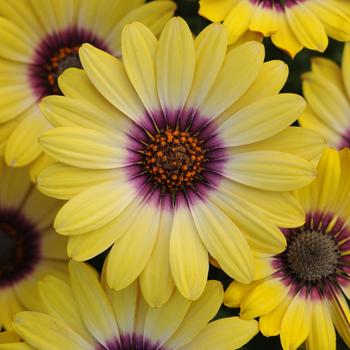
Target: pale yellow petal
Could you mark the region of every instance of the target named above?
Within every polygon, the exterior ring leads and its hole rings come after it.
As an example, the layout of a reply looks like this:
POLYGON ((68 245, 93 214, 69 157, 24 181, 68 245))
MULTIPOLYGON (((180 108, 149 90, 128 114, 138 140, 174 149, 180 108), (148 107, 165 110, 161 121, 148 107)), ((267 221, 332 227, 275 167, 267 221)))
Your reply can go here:
POLYGON ((238 0, 200 0, 199 3, 200 7, 199 9, 199 13, 200 15, 209 19, 214 22, 219 22, 223 20, 227 15, 233 6, 237 1, 238 0))
POLYGON ((42 313, 26 311, 17 314, 14 320, 14 325, 15 329, 21 336, 24 339, 32 346, 40 350, 60 350, 63 348, 73 350, 93 350, 94 346, 85 341, 80 335, 68 326, 65 322, 53 317, 42 313))
POLYGON ((160 101, 163 111, 168 110, 172 111, 180 109, 184 106, 190 91, 193 79, 195 66, 195 51, 192 34, 186 22, 182 18, 178 17, 170 20, 165 26, 160 36, 156 59, 157 88, 160 101))
POLYGON ((100 131, 78 127, 60 127, 49 130, 39 137, 39 141, 41 146, 47 154, 60 162, 78 167, 90 169, 108 169, 121 167, 127 165, 126 161, 125 136, 121 133, 116 132, 113 138, 100 131))
POLYGON ((107 345, 107 342, 114 338, 119 336, 119 332, 111 305, 98 279, 94 270, 86 264, 70 261, 69 266, 71 281, 72 291, 81 316, 85 325, 92 335, 102 344, 107 345))
POLYGON ((177 349, 186 344, 193 339, 204 329, 207 324, 217 313, 221 305, 223 297, 223 289, 221 283, 217 281, 208 281, 208 282, 202 294, 199 299, 191 303, 190 307, 183 320, 182 321, 180 326, 168 341, 166 342, 165 347, 177 349))
POLYGON ((264 315, 270 312, 282 302, 288 293, 289 289, 282 281, 274 278, 267 279, 267 280, 260 284, 244 298, 241 304, 241 309, 240 316, 245 319, 249 319, 264 315))
POLYGON ((169 253, 171 272, 177 287, 186 298, 193 300, 198 299, 204 289, 206 284, 208 271, 209 267, 208 254, 207 250, 201 241, 189 208, 186 205, 185 207, 176 209, 174 215, 170 241, 170 253, 169 253))
POLYGON ((191 209, 198 232, 205 246, 213 258, 217 260, 223 270, 233 278, 242 283, 249 283, 253 278, 254 271, 253 256, 247 241, 242 233, 225 213, 209 201, 204 202, 200 201, 191 205, 191 209))
POLYGON ((111 55, 88 44, 83 44, 79 51, 79 56, 85 71, 89 79, 95 87, 105 98, 108 101, 118 109, 132 119, 138 121, 144 114, 144 107, 133 87, 125 71, 123 64, 117 59, 111 55))
POLYGON ((110 252, 106 272, 108 285, 115 290, 119 290, 128 286, 141 274, 150 258, 156 242, 160 219, 160 209, 155 205, 140 204, 139 208, 135 209, 136 216, 131 222, 125 223, 126 233, 113 246, 110 252))
POLYGON ((264 98, 241 109, 225 121, 219 128, 219 133, 223 138, 226 146, 236 146, 248 144, 266 139, 280 132, 285 129, 290 125, 298 118, 305 108, 306 104, 303 98, 294 94, 278 94, 276 95, 264 98))
POLYGON ((227 54, 222 67, 208 94, 200 108, 200 111, 202 115, 214 118, 218 116, 228 108, 249 88, 256 78, 262 66, 264 57, 264 49, 263 45, 257 42, 247 42, 233 49, 227 54))
POLYGON ((288 191, 302 187, 312 182, 316 175, 316 171, 311 163, 297 156, 277 151, 256 151, 254 152, 244 153, 236 155, 229 160, 226 165, 225 176, 233 180, 256 188, 273 191, 288 191))
POLYGON ((342 59, 342 75, 344 83, 347 93, 348 98, 350 99, 350 43, 346 43, 344 46, 344 49, 342 59))
POLYGON ((124 210, 134 198, 134 191, 124 182, 116 179, 115 181, 111 181, 98 184, 84 191, 65 204, 57 214, 54 225, 56 230, 61 234, 70 235, 76 235, 97 229, 108 223, 124 211, 124 210))
POLYGON ((248 342, 258 333, 258 323, 254 320, 243 320, 238 317, 231 317, 217 320, 209 323, 205 329, 191 342, 180 349, 183 350, 195 350, 232 349, 232 350, 240 348, 248 342))

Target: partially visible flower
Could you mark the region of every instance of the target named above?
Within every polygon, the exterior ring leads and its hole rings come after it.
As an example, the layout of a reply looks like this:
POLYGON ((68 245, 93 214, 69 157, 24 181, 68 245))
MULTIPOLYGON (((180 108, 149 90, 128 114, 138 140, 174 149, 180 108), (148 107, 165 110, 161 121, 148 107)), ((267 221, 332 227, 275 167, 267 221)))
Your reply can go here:
POLYGON ((264 62, 264 47, 258 42, 248 42, 227 52, 226 31, 221 24, 211 24, 194 40, 189 28, 182 18, 173 18, 167 23, 158 40, 146 26, 136 22, 125 26, 122 37, 123 62, 87 43, 79 51, 84 70, 68 69, 58 80, 65 96, 50 96, 43 99, 41 109, 55 128, 43 134, 39 141, 46 153, 61 162, 46 169, 37 180, 40 190, 51 196, 69 200, 58 213, 55 222, 56 231, 69 237, 68 254, 75 260, 87 260, 111 247, 107 269, 108 284, 117 290, 125 288, 140 276, 142 290, 147 301, 153 306, 160 306, 171 296, 175 285, 185 297, 194 300, 200 296, 208 279, 208 251, 232 277, 244 283, 250 282, 254 275, 253 252, 265 254, 281 252, 285 247, 285 239, 276 226, 295 227, 304 223, 304 215, 297 201, 288 191, 305 186, 313 180, 316 173, 311 161, 318 158, 324 146, 322 138, 308 130, 290 126, 303 111, 306 102, 296 94, 278 94, 288 74, 287 66, 281 61, 264 62))
POLYGON ((311 71, 302 75, 303 85, 303 92, 308 104, 307 108, 299 119, 301 125, 317 132, 324 137, 330 146, 340 149, 350 146, 350 43, 346 43, 344 48, 341 68, 334 62, 329 59, 319 57, 312 59, 311 71))
POLYGON ((350 207, 350 152, 347 148, 339 152, 329 149, 323 155, 318 166, 319 175, 311 185, 295 192, 303 207, 307 218, 305 225, 297 228, 283 230, 287 240, 287 247, 284 252, 273 257, 261 257, 256 260, 259 279, 248 285, 233 282, 226 291, 224 302, 229 307, 241 307, 241 317, 245 319, 259 317, 260 329, 265 336, 280 335, 283 350, 295 350, 306 340, 306 349, 313 350, 336 350, 336 336, 334 326, 347 345, 350 346, 350 312, 347 302, 350 298, 350 227, 349 223, 350 207))
POLYGON ((328 46, 328 36, 340 41, 350 41, 350 2, 341 0, 200 0, 200 6, 199 13, 213 22, 223 22, 229 33, 229 43, 233 43, 241 38, 248 31, 260 33, 267 37, 271 36, 272 42, 278 47, 287 52, 293 57, 304 47, 323 52, 328 46))
POLYGON ((12 317, 16 312, 27 309, 40 309, 36 287, 37 280, 49 273, 64 276, 67 258, 66 251, 66 239, 56 234, 52 226, 60 202, 47 197, 36 190, 30 181, 27 168, 15 169, 7 167, 4 163, 0 161, 0 328, 10 329, 12 317))
MULTIPOLYGON (((14 328, 26 343, 38 350, 47 350, 50 343, 49 350, 128 350, 132 349, 145 350, 217 350, 238 349, 250 340, 258 331, 258 326, 255 320, 244 321, 237 317, 225 318, 210 322, 220 308, 223 297, 222 283, 209 280, 201 297, 196 302, 191 302, 175 292, 163 307, 155 309, 149 308, 143 298, 137 281, 126 289, 116 292, 108 288, 103 281, 101 285, 95 272, 87 264, 70 261, 70 285, 55 277, 49 276, 39 283, 41 299, 46 309, 45 313, 28 311, 17 314, 14 320, 14 328)), ((6 350, 18 350, 14 344, 6 346, 6 350)))
POLYGON ((28 0, 0 1, 0 78, 0 154, 4 153, 6 162, 10 166, 17 167, 27 165, 37 159, 32 178, 51 161, 43 157, 37 139, 40 134, 51 127, 38 108, 38 104, 42 97, 53 94, 62 94, 57 82, 58 76, 68 67, 81 67, 77 49, 84 43, 90 43, 116 56, 120 55, 121 32, 124 25, 137 20, 150 26, 154 33, 158 34, 167 20, 173 15, 176 5, 170 1, 155 1, 145 4, 143 0, 128 0, 124 1, 106 0, 93 1, 87 0, 50 0, 46 1, 28 0))

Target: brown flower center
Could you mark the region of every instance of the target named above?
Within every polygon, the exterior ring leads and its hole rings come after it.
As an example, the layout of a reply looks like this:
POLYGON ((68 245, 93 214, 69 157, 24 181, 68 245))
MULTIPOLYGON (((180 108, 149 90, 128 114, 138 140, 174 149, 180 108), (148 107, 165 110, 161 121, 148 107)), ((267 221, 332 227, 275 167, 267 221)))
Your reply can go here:
POLYGON ((158 186, 163 186, 167 191, 176 192, 198 180, 202 171, 205 160, 205 151, 201 148, 201 143, 198 138, 185 131, 167 129, 154 136, 151 143, 147 145, 144 154, 144 159, 143 164, 150 177, 158 186))
POLYGON ((311 231, 303 231, 292 236, 287 248, 286 255, 288 266, 297 278, 305 282, 317 282, 335 273, 340 256, 339 249, 335 240, 332 235, 313 230, 311 231))

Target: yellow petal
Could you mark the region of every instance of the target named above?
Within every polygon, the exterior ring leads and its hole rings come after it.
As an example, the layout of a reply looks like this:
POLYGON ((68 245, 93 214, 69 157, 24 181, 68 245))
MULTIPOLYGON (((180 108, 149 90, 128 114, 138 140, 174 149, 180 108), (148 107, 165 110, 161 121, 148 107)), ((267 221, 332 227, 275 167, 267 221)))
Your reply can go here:
POLYGON ((98 184, 84 191, 65 204, 57 214, 54 225, 56 230, 61 234, 70 235, 76 235, 97 229, 108 223, 114 218, 121 214, 124 210, 134 198, 133 190, 125 183, 115 180, 98 184))
POLYGON ((72 291, 81 316, 85 325, 92 335, 102 344, 107 345, 107 342, 120 335, 118 329, 111 305, 98 279, 94 270, 89 266, 83 263, 79 263, 72 260, 69 264, 69 268, 71 280, 72 291))
POLYGON ((38 349, 57 350, 65 349, 76 350, 92 350, 95 348, 88 343, 77 333, 64 322, 58 319, 48 315, 36 312, 25 311, 17 314, 14 320, 14 326, 16 330, 29 344, 38 349))
POLYGON ((226 165, 225 176, 233 180, 256 188, 273 191, 287 191, 302 187, 312 182, 316 175, 316 171, 311 163, 295 155, 274 151, 258 151, 235 155, 226 165))
POLYGON ((172 110, 181 109, 184 105, 189 94, 193 80, 195 65, 195 52, 193 40, 191 32, 185 21, 179 17, 170 20, 165 26, 160 37, 156 60, 157 83, 158 93, 161 105, 164 111, 168 109, 172 110))
MULTIPOLYGON (((114 28, 106 37, 106 43, 115 56, 121 56, 121 33, 126 24, 137 22, 139 22, 148 27, 157 37, 170 18, 172 17, 176 9, 176 2, 164 0, 160 1, 154 1, 144 4, 144 1, 137 1, 141 5, 131 10, 125 11, 125 15, 121 17, 119 22, 115 25, 116 21, 115 16, 112 16, 112 22, 115 26, 114 28)), ((118 8, 126 5, 119 3, 116 3, 118 8)))
POLYGON ((253 279, 254 269, 253 257, 249 245, 241 232, 228 216, 212 203, 210 201, 206 202, 199 201, 190 206, 198 232, 205 246, 213 258, 217 260, 223 270, 233 278, 242 283, 249 283, 253 279))
POLYGON ((181 348, 181 350, 196 350, 201 349, 201 350, 224 349, 239 349, 253 338, 258 332, 258 323, 254 320, 248 320, 250 321, 243 320, 238 317, 231 317, 217 320, 209 323, 206 327, 193 341, 181 348))
POLYGON ((249 202, 258 208, 271 222, 280 227, 298 227, 304 224, 305 220, 305 214, 300 204, 293 195, 287 192, 274 192, 255 189, 238 183, 233 181, 223 180, 220 185, 220 189, 228 193, 228 194, 233 193, 243 198, 249 198, 249 202))
POLYGON ((132 84, 139 96, 142 102, 150 114, 155 111, 159 111, 160 106, 157 93, 155 61, 158 43, 157 39, 151 31, 145 26, 140 23, 136 22, 125 26, 125 27, 122 33, 122 46, 123 60, 127 74, 132 84))
POLYGON ((309 334, 311 319, 312 306, 311 301, 306 298, 300 291, 294 298, 290 304, 283 318, 281 325, 281 330, 280 334, 282 346, 284 350, 295 350, 305 341, 309 334))
POLYGON ((113 138, 103 132, 79 127, 60 127, 49 130, 39 137, 40 144, 46 153, 61 162, 78 167, 92 169, 108 169, 120 167, 126 165, 125 135, 116 132, 113 138))
POLYGON ((1 56, 7 59, 15 61, 29 63, 33 54, 33 49, 35 46, 35 41, 21 29, 21 28, 11 21, 7 19, 2 17, 0 20, 0 36, 2 40, 1 56))
POLYGON ((336 297, 331 300, 330 305, 330 310, 333 321, 337 331, 341 336, 349 348, 350 346, 350 335, 349 331, 350 323, 350 312, 349 307, 345 298, 340 292, 336 297))
POLYGON ((144 115, 144 108, 127 75, 123 64, 117 59, 111 55, 88 44, 83 44, 79 51, 79 55, 81 62, 88 77, 97 90, 114 106, 132 119, 137 121, 141 117, 144 115))
POLYGON ((30 177, 33 183, 37 183, 37 180, 40 173, 47 168, 52 165, 56 163, 56 162, 53 158, 49 156, 44 153, 43 153, 33 162, 32 162, 29 169, 30 177))
POLYGON ((233 148, 230 152, 232 155, 254 151, 264 150, 265 151, 278 151, 293 154, 307 160, 311 161, 318 160, 323 151, 327 146, 323 137, 319 133, 305 128, 290 126, 279 133, 267 139, 254 143, 233 148))
POLYGON ((318 350, 324 348, 328 350, 336 350, 336 336, 327 301, 325 300, 313 300, 312 304, 312 308, 311 323, 309 335, 306 343, 309 350, 318 350))
POLYGON ((286 286, 283 281, 279 280, 275 278, 271 278, 258 285, 255 289, 248 294, 241 304, 241 309, 240 316, 244 319, 250 319, 259 316, 267 314, 280 304, 286 296, 290 288, 286 286))
POLYGON ((154 249, 149 260, 146 265, 140 277, 140 285, 143 296, 147 302, 152 307, 159 307, 168 301, 174 289, 174 282, 171 274, 170 267, 169 255, 172 220, 172 215, 170 215, 164 210, 161 214, 159 229, 154 249))
POLYGON ((256 7, 252 18, 249 26, 249 30, 262 33, 265 36, 269 36, 274 33, 278 30, 278 22, 277 17, 276 10, 272 3, 261 3, 256 7))
POLYGON ((281 49, 286 51, 293 59, 297 53, 303 48, 303 46, 296 37, 294 33, 287 20, 284 10, 283 11, 280 7, 276 13, 278 24, 278 30, 276 33, 272 34, 271 39, 274 45, 281 49))
POLYGON ((119 178, 120 172, 118 169, 96 169, 98 170, 76 168, 66 165, 60 163, 56 163, 48 167, 40 173, 37 182, 38 187, 41 192, 49 196, 65 200, 70 199, 87 189, 95 185, 115 179, 119 178))
POLYGON ((259 321, 260 330, 264 336, 268 337, 272 336, 276 336, 280 334, 282 320, 292 300, 290 296, 287 295, 283 301, 275 308, 270 312, 264 315, 260 316, 259 321))
POLYGON ((38 282, 38 285, 40 297, 47 313, 56 318, 63 320, 70 327, 80 334, 83 338, 92 343, 95 341, 86 328, 80 315, 71 288, 68 284, 54 276, 46 276, 38 282))
POLYGON ((277 254, 283 251, 286 246, 286 241, 284 236, 278 228, 274 225, 260 212, 258 208, 239 196, 236 196, 234 192, 229 195, 223 195, 219 193, 212 195, 212 199, 235 224, 242 233, 251 248, 256 252, 260 252, 266 254, 277 254))
POLYGON ((244 0, 236 2, 227 16, 224 20, 223 23, 227 29, 228 33, 228 43, 231 44, 235 43, 247 30, 255 10, 255 5, 248 1, 244 0))
POLYGON ((186 299, 176 290, 168 302, 160 308, 149 308, 146 316, 143 333, 146 338, 152 340, 161 346, 173 335, 177 328, 181 327, 181 323, 190 307, 191 303, 188 299, 186 299))
POLYGON ((350 41, 350 18, 347 14, 343 12, 341 8, 338 8, 338 4, 326 1, 327 2, 310 1, 312 2, 306 2, 305 5, 311 11, 317 15, 317 16, 322 22, 328 35, 329 36, 339 41, 350 41))
POLYGON ((328 44, 328 38, 323 25, 313 12, 311 12, 303 3, 299 3, 294 6, 288 7, 290 6, 285 7, 285 12, 287 17, 288 23, 293 33, 297 39, 304 47, 322 52, 327 48, 328 44))
POLYGON ((42 151, 37 140, 41 134, 51 128, 50 124, 44 119, 39 110, 37 110, 36 115, 29 116, 22 121, 13 132, 9 138, 6 146, 5 155, 6 163, 10 166, 18 167, 27 165, 36 159, 40 155, 42 151))
POLYGON ((240 308, 241 304, 243 301, 250 293, 252 291, 260 284, 261 284, 261 281, 254 281, 248 284, 243 284, 233 280, 225 291, 224 299, 223 302, 225 306, 233 308, 240 308))
POLYGON ((230 147, 248 144, 266 139, 280 132, 285 129, 297 119, 305 108, 306 105, 304 99, 297 95, 293 94, 278 94, 273 96, 267 97, 249 105, 238 111, 223 123, 219 128, 220 135, 224 138, 225 145, 230 147))
POLYGON ((97 105, 92 104, 93 101, 87 101, 83 98, 71 98, 63 96, 48 96, 43 98, 40 104, 40 108, 42 112, 52 125, 59 127, 81 127, 103 132, 108 135, 105 137, 112 137, 119 131, 123 131, 130 126, 130 121, 116 109, 112 107, 107 109, 99 104, 97 105))
POLYGON ((201 241, 190 211, 188 207, 178 208, 175 211, 170 241, 170 253, 169 253, 171 272, 175 283, 180 292, 187 298, 193 300, 197 299, 202 293, 206 284, 209 266, 208 257, 208 252, 201 241))
POLYGON ((119 290, 128 286, 141 274, 150 258, 152 252, 156 241, 159 228, 160 214, 160 208, 145 204, 141 204, 139 208, 135 210, 136 215, 134 220, 128 222, 126 233, 113 246, 110 252, 106 271, 107 275, 107 281, 109 286, 114 289, 119 290))
POLYGON ((340 89, 338 89, 336 85, 329 84, 327 80, 320 76, 317 76, 312 73, 306 73, 302 75, 303 85, 303 93, 312 111, 329 127, 341 134, 348 128, 348 111, 350 108, 350 104, 340 89))
POLYGON ((179 348, 193 339, 202 331, 210 320, 215 316, 219 309, 223 298, 223 289, 221 283, 217 281, 208 281, 208 282, 202 294, 198 300, 192 302, 180 326, 168 341, 166 342, 165 347, 178 349, 179 348))
POLYGON ((287 79, 288 75, 288 66, 284 62, 277 60, 272 60, 264 63, 261 68, 259 73, 255 80, 245 93, 230 107, 225 111, 218 117, 218 123, 225 120, 230 117, 243 108, 263 98, 274 95, 278 94, 284 85, 287 79))
POLYGON ((223 20, 227 15, 237 0, 200 0, 199 3, 200 7, 199 10, 199 14, 204 17, 205 17, 214 22, 219 22, 223 20))
POLYGON ((202 105, 200 108, 201 114, 205 116, 213 117, 213 118, 218 116, 229 107, 246 91, 256 78, 262 66, 264 57, 264 48, 262 44, 255 42, 247 42, 233 49, 227 54, 222 67, 218 75, 202 105))
POLYGON ((189 108, 197 108, 203 102, 215 80, 223 63, 225 57, 227 46, 227 35, 224 27, 220 24, 212 24, 204 28, 196 38, 194 42, 195 46, 196 59, 194 77, 190 93, 186 105, 189 108))

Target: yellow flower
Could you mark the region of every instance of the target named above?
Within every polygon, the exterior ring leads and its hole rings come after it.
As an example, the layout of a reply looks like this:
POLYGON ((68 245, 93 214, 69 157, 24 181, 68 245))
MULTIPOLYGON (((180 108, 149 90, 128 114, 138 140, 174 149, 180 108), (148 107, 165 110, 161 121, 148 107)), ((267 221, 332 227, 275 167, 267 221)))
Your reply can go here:
POLYGON ((349 225, 350 203, 350 152, 347 148, 339 152, 329 149, 323 155, 318 166, 319 176, 311 185, 295 192, 303 207, 306 215, 306 223, 299 228, 283 229, 287 242, 287 248, 283 253, 270 257, 257 258, 257 280, 251 284, 243 285, 234 281, 226 291, 224 301, 228 307, 241 307, 241 318, 248 319, 260 316, 260 329, 265 336, 279 335, 284 350, 296 350, 305 340, 308 350, 336 349, 336 337, 334 327, 350 347, 350 313, 347 301, 350 297, 350 229, 349 225))
POLYGON ((52 227, 53 220, 57 212, 59 201, 48 198, 35 189, 29 178, 28 169, 14 169, 6 166, 0 161, 0 327, 11 328, 11 319, 16 312, 30 308, 41 308, 38 304, 38 295, 36 289, 36 281, 48 273, 62 275, 66 268, 66 262, 68 258, 66 252, 66 239, 56 234, 52 227))
POLYGON ((147 301, 153 306, 162 305, 171 295, 175 284, 184 296, 193 300, 199 297, 204 289, 207 279, 209 252, 229 275, 242 282, 248 283, 253 277, 253 251, 267 254, 281 252, 285 247, 285 239, 276 226, 295 227, 304 223, 304 215, 297 201, 288 191, 307 185, 314 179, 315 170, 310 161, 319 156, 325 144, 317 134, 302 128, 288 127, 303 111, 306 102, 295 94, 278 94, 287 76, 287 66, 279 61, 264 62, 264 48, 259 42, 249 42, 227 52, 226 31, 220 23, 208 27, 194 40, 186 23, 180 18, 174 18, 167 23, 158 41, 147 27, 136 22, 125 27, 122 37, 123 62, 86 43, 80 50, 80 57, 84 70, 69 69, 59 78, 60 88, 66 96, 49 96, 44 99, 40 108, 55 128, 42 135, 40 142, 45 151, 60 162, 46 169, 38 179, 39 189, 50 196, 69 200, 56 216, 55 227, 58 232, 69 237, 68 255, 77 260, 87 260, 112 246, 107 267, 108 284, 117 290, 124 288, 141 275, 141 288, 147 301))
POLYGON ((51 127, 38 108, 38 104, 43 96, 54 94, 61 94, 57 81, 58 76, 68 67, 81 67, 78 55, 78 50, 82 43, 88 42, 116 56, 120 56, 120 34, 124 25, 135 20, 148 24, 155 33, 159 33, 167 19, 173 15, 176 5, 170 1, 156 1, 146 4, 144 0, 117 1, 111 0, 48 0, 15 0, 0 2, 0 77, 0 154, 5 154, 6 163, 10 166, 17 167, 27 165, 37 159, 32 176, 34 180, 38 171, 51 162, 47 159, 39 156, 43 154, 37 142, 38 135, 51 127))
POLYGON ((313 130, 324 136, 330 146, 340 149, 350 146, 350 43, 346 43, 344 49, 341 69, 335 62, 328 59, 319 57, 312 59, 312 71, 302 75, 303 85, 303 93, 308 103, 308 107, 299 119, 300 124, 305 127, 313 130))
MULTIPOLYGON (((223 297, 223 291, 221 283, 217 281, 208 281, 201 297, 196 302, 191 302, 175 292, 163 307, 156 309, 150 308, 142 297, 138 283, 134 282, 126 289, 116 292, 108 288, 103 280, 100 285, 97 274, 85 263, 70 262, 70 285, 50 275, 38 283, 42 302, 45 306, 46 313, 30 311, 18 313, 14 320, 14 327, 25 343, 39 350, 47 350, 50 343, 50 350, 68 349, 73 350, 127 350, 132 349, 155 350, 214 350, 238 349, 250 340, 259 331, 256 320, 242 320, 236 316, 209 322, 216 314, 220 307, 223 297)), ((18 350, 17 344, 7 344, 3 348, 0 342, 0 350, 18 350)))
POLYGON ((287 52, 293 57, 304 47, 322 52, 328 47, 328 36, 340 41, 350 41, 350 2, 341 0, 200 0, 200 6, 199 13, 213 22, 223 22, 229 33, 229 43, 233 43, 245 36, 247 32, 251 31, 263 34, 266 37, 270 37, 274 45, 287 52))

